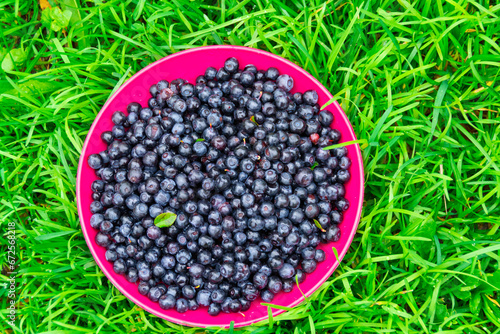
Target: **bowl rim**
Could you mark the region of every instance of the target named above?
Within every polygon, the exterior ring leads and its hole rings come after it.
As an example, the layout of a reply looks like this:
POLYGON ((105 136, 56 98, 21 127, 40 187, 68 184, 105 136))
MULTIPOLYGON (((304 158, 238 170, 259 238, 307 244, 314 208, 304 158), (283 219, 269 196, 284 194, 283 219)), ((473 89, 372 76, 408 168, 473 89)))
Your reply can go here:
MULTIPOLYGON (((322 90, 328 97, 330 101, 334 97, 323 84, 303 68, 294 63, 289 60, 269 52, 249 47, 229 45, 213 45, 209 46, 196 47, 186 50, 177 52, 162 58, 148 65, 136 73, 122 84, 107 100, 105 104, 100 109, 87 133, 85 141, 81 151, 78 165, 76 183, 76 197, 78 214, 84 237, 94 259, 101 270, 112 284, 126 297, 136 305, 156 316, 174 323, 186 326, 206 328, 228 328, 230 324, 218 326, 202 323, 183 321, 167 315, 159 313, 137 299, 131 294, 115 280, 115 274, 107 269, 104 265, 101 259, 97 256, 94 243, 90 238, 85 225, 81 217, 83 217, 83 208, 79 199, 81 178, 84 161, 84 154, 90 141, 90 134, 92 133, 109 105, 121 92, 126 87, 132 82, 134 78, 139 76, 153 68, 159 64, 183 55, 208 50, 216 50, 220 49, 237 50, 248 52, 255 52, 285 63, 289 66, 300 72, 313 82, 317 86, 317 90, 322 90)), ((307 291, 303 291, 300 297, 287 306, 292 308, 303 302, 306 298, 311 296, 330 277, 340 264, 351 245, 355 234, 356 234, 363 208, 364 188, 364 168, 363 161, 359 144, 353 144, 357 155, 360 158, 356 160, 360 167, 359 180, 359 198, 356 204, 357 210, 353 224, 344 249, 338 254, 338 258, 332 266, 316 284, 307 291)), ((340 106, 336 100, 331 103, 340 111, 341 116, 348 125, 348 130, 353 138, 357 138, 354 132, 352 125, 344 111, 340 106)), ((239 322, 234 322, 234 327, 242 327, 251 325, 268 319, 267 314, 258 318, 239 322)), ((273 317, 277 316, 285 312, 285 309, 275 309, 271 312, 273 317)))

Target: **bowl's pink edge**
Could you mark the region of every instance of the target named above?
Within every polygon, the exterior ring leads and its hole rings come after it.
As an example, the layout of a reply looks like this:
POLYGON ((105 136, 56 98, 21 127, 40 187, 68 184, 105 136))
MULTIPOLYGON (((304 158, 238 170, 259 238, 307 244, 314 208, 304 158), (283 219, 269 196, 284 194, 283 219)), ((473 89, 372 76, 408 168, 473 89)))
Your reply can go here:
MULTIPOLYGON (((297 70, 303 73, 312 80, 328 95, 330 99, 333 98, 332 94, 314 77, 297 65, 290 61, 269 52, 245 47, 227 46, 210 46, 202 47, 181 51, 161 59, 147 66, 138 72, 131 78, 126 81, 107 101, 101 110, 105 110, 112 99, 119 94, 122 89, 132 82, 134 77, 138 76, 142 73, 147 71, 156 64, 167 61, 177 56, 202 49, 217 49, 222 48, 251 50, 257 53, 261 53, 273 58, 286 62, 297 70)), ((289 306, 294 307, 305 300, 304 296, 309 297, 328 279, 338 266, 347 252, 357 230, 362 211, 361 211, 364 195, 364 171, 361 153, 359 145, 355 143, 356 161, 360 162, 361 166, 361 170, 359 174, 359 191, 360 195, 358 203, 359 211, 358 209, 354 223, 355 228, 352 229, 347 242, 348 247, 345 247, 339 255, 339 260, 332 266, 327 275, 313 287, 307 291, 298 299, 289 306)), ((126 290, 121 288, 114 278, 113 274, 107 270, 95 252, 92 242, 89 238, 85 225, 81 224, 83 233, 87 244, 92 254, 98 265, 106 276, 120 292, 137 305, 143 309, 153 314, 169 321, 183 325, 195 327, 213 327, 215 326, 202 323, 190 322, 183 322, 163 314, 159 314, 129 294, 126 290)), ((78 167, 76 189, 76 194, 79 194, 81 170, 84 162, 84 155, 81 154, 78 167)), ((352 137, 356 138, 355 134, 350 122, 338 103, 336 101, 331 104, 343 112, 340 113, 349 125, 349 130, 352 137)), ((234 327, 243 327, 268 319, 267 315, 262 317, 244 322, 240 322, 234 327)), ((103 112, 99 112, 88 132, 91 133, 101 118, 103 112)), ((285 312, 285 310, 279 309, 274 309, 272 313, 273 317, 285 312)), ((81 152, 85 152, 90 138, 91 137, 87 136, 81 152)), ((83 216, 80 201, 77 202, 79 217, 83 216)))

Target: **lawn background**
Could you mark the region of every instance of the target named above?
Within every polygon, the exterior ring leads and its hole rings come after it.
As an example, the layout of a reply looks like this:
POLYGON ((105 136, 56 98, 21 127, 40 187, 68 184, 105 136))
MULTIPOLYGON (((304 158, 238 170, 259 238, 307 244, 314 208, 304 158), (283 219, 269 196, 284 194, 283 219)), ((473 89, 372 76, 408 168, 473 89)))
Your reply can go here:
MULTIPOLYGON (((500 5, 494 0, 398 0, 306 1, 260 0, 195 2, 182 0, 162 1, 130 0, 93 1, 54 0, 0 0, 0 65, 0 206, 2 283, 6 278, 7 221, 16 221, 19 309, 16 333, 202 333, 200 329, 184 328, 158 318, 136 307, 108 282, 95 263, 81 233, 75 201, 75 181, 78 158, 89 127, 105 101, 127 79, 148 64, 174 52, 198 46, 216 44, 243 45, 270 51, 302 66, 327 86, 350 118, 363 150, 366 182, 364 212, 356 236, 345 259, 330 279, 304 304, 268 322, 245 328, 241 333, 352 333, 356 332, 449 333, 500 333, 500 231, 500 120, 499 115, 500 5), (41 7, 54 6, 42 16, 41 7)), ((7 289, 0 288, 0 332, 11 332, 6 321, 7 289)))

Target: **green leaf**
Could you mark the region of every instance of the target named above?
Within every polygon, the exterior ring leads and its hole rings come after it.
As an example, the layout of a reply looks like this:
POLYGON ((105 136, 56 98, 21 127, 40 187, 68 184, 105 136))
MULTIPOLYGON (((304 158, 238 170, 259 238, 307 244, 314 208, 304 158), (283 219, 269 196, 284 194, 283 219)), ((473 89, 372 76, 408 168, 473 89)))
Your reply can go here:
POLYGON ((478 287, 480 283, 480 278, 481 274, 480 270, 477 269, 472 273, 476 276, 472 277, 470 276, 466 276, 461 280, 466 284, 460 288, 460 290, 465 291, 469 291, 474 289, 478 287))
POLYGON ((310 166, 311 170, 315 170, 314 169, 318 164, 319 163, 315 161, 311 167, 310 166))
POLYGON ((153 22, 148 22, 147 25, 147 31, 149 34, 153 34, 155 31, 155 23, 153 22))
POLYGON ((266 306, 271 307, 277 309, 285 310, 289 311, 293 310, 293 308, 279 305, 275 304, 267 303, 261 303, 262 306, 266 306))
POLYGON ((141 22, 137 22, 133 24, 132 24, 131 28, 135 31, 137 32, 144 33, 145 31, 144 24, 140 23, 141 22))
POLYGON ((320 224, 318 220, 314 219, 313 220, 315 224, 322 232, 326 232, 320 224))
POLYGON ((51 12, 51 16, 52 20, 51 25, 51 29, 54 31, 58 31, 68 26, 72 14, 70 10, 65 10, 64 12, 58 7, 54 7, 51 12))
POLYGON ((52 92, 62 87, 64 87, 64 83, 59 82, 55 81, 50 81, 36 80, 33 79, 20 83, 17 86, 18 89, 14 88, 6 81, 0 80, 0 94, 5 93, 11 95, 18 96, 21 92, 25 94, 32 94, 35 92, 44 94, 52 92))
POLYGON ((469 306, 472 314, 477 315, 478 315, 481 305, 482 300, 481 299, 481 295, 480 293, 476 293, 472 298, 469 303, 469 306))
POLYGON ((21 48, 15 48, 17 49, 13 49, 8 53, 7 53, 3 59, 1 66, 4 71, 7 72, 13 71, 15 67, 15 65, 21 65, 26 59, 26 55, 25 51, 21 48))
POLYGON ((51 8, 47 8, 43 10, 41 16, 41 21, 44 26, 49 27, 50 27, 52 19, 51 18, 51 8))
MULTIPOLYGON (((418 205, 414 211, 414 212, 427 218, 423 219, 416 215, 410 217, 410 221, 411 225, 407 232, 408 234, 417 237, 432 238, 436 234, 437 224, 436 220, 432 219, 427 213, 422 213, 423 211, 418 205)), ((431 250, 434 246, 434 243, 428 244, 432 241, 416 240, 412 244, 412 248, 416 251, 423 256, 427 256, 431 250)))
POLYGON ((156 226, 160 228, 165 227, 169 227, 175 223, 177 216, 176 214, 170 212, 166 212, 159 215, 155 218, 154 223, 156 226))
POLYGON ((61 0, 59 2, 61 6, 65 11, 68 10, 72 13, 70 22, 71 24, 75 24, 81 21, 81 17, 76 0, 61 0))
POLYGON ((254 124, 259 125, 255 120, 255 116, 251 116, 250 119, 254 124))
POLYGON ((2 47, 1 49, 0 47, 0 59, 3 59, 4 57, 8 52, 6 48, 2 47))
POLYGON ((362 143, 363 145, 360 147, 363 149, 367 147, 367 143, 366 139, 360 139, 358 140, 350 141, 337 144, 329 146, 323 148, 323 150, 330 150, 341 147, 347 146, 349 145, 362 143))
POLYGON ((468 291, 463 291, 459 289, 460 290, 457 290, 453 291, 453 294, 458 298, 465 301, 469 300, 471 297, 471 292, 467 290, 468 291))
POLYGON ((415 213, 418 214, 419 215, 412 215, 411 215, 409 219, 410 223, 417 223, 417 224, 423 221, 422 217, 417 216, 420 215, 421 215, 424 210, 424 208, 418 205, 413 209, 414 214, 415 213))
POLYGON ((35 240, 40 241, 48 240, 59 237, 74 233, 76 232, 75 230, 72 230, 68 231, 64 231, 51 233, 47 234, 43 234, 39 236, 35 237, 35 240))
POLYGON ((63 11, 58 7, 54 7, 52 8, 47 8, 42 11, 42 15, 41 20, 43 25, 47 27, 56 32, 68 26, 71 18, 72 14, 71 10, 67 9, 63 11))
POLYGON ((486 277, 489 284, 485 283, 486 282, 481 282, 475 293, 479 292, 487 294, 491 294, 492 292, 499 291, 500 289, 500 271, 496 271, 495 273, 491 274, 487 274, 486 277), (498 288, 495 289, 492 285, 498 288))
MULTIPOLYGON (((79 36, 79 44, 84 48, 86 47, 87 41, 85 37, 87 30, 83 29, 85 25, 81 22, 82 18, 79 10, 79 6, 80 0, 59 0, 59 5, 63 11, 68 10, 72 13, 71 18, 69 24, 70 25, 76 28, 74 32, 75 36, 79 36)), ((110 10, 113 8, 111 6, 110 10)))
POLYGON ((333 246, 332 249, 333 252, 337 261, 340 263, 339 255, 337 250, 336 247, 333 246))
POLYGON ((197 138, 195 142, 202 142, 206 140, 203 138, 198 138, 198 140, 197 138))
POLYGON ((443 322, 445 318, 449 315, 448 312, 447 308, 445 304, 437 304, 436 309, 435 316, 437 321, 439 322, 443 322))
POLYGON ((438 123, 440 111, 442 109, 440 108, 447 90, 448 88, 448 80, 444 80, 441 84, 438 90, 435 101, 433 112, 431 128, 430 135, 428 141, 428 145, 433 139, 435 130, 438 123))

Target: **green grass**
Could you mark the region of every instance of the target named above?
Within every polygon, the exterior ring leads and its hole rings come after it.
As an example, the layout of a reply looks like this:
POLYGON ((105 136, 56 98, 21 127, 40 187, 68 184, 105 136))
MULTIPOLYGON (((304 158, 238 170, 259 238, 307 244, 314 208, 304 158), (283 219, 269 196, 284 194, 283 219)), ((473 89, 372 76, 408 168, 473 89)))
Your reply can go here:
MULTIPOLYGON (((348 1, 221 0, 201 3, 183 0, 163 1, 129 0, 94 1, 58 0, 63 9, 70 8, 72 14, 68 28, 55 32, 42 26, 39 2, 31 0, 0 0, 0 58, 8 72, 0 71, 0 207, 2 281, 6 278, 7 221, 16 221, 19 309, 16 333, 202 333, 200 329, 184 328, 160 319, 136 307, 111 285, 96 265, 86 245, 80 229, 75 200, 75 178, 79 154, 89 126, 110 94, 134 73, 150 63, 172 53, 201 45, 222 44, 244 45, 273 52, 302 66, 327 86, 344 109, 362 143, 366 177, 364 213, 351 249, 336 272, 307 302, 267 322, 244 328, 241 333, 351 333, 355 332, 448 333, 500 333, 500 217, 500 82, 500 6, 496 0, 356 0, 348 1)), ((7 291, 0 287, 0 332, 10 331, 6 321, 7 291)))

